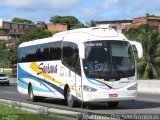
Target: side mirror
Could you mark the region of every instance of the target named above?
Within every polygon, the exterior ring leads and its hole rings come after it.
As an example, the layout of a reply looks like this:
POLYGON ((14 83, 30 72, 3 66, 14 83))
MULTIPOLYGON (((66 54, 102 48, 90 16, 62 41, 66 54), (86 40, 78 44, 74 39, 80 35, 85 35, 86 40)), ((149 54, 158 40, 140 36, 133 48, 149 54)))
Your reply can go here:
POLYGON ((82 59, 86 58, 85 57, 85 50, 84 43, 80 43, 78 44, 79 50, 79 57, 82 59))
POLYGON ((141 43, 134 41, 129 41, 132 46, 133 44, 136 48, 138 53, 138 58, 142 58, 143 56, 143 51, 141 43))

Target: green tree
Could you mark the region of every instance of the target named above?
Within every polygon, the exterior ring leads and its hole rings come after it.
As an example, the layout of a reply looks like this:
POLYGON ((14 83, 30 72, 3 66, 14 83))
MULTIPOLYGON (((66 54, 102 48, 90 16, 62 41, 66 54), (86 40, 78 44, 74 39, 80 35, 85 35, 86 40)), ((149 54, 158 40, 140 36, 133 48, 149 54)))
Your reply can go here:
POLYGON ((84 26, 84 24, 79 21, 76 17, 72 16, 60 16, 56 15, 56 16, 50 18, 50 22, 56 24, 66 24, 71 28, 69 29, 83 28, 84 26))
POLYGON ((137 67, 139 76, 144 79, 155 79, 160 78, 160 47, 159 49, 160 43, 160 33, 152 28, 146 25, 143 25, 138 28, 133 28, 129 29, 126 33, 129 39, 133 40, 137 40, 137 41, 141 42, 141 43, 143 47, 143 51, 144 55, 142 59, 138 60, 137 61, 137 67))
POLYGON ((50 31, 52 34, 53 35, 59 32, 63 32, 61 31, 50 31))
POLYGON ((10 62, 11 66, 16 66, 17 62, 17 52, 18 52, 17 48, 13 49, 10 49, 8 55, 8 59, 10 62))
POLYGON ((75 25, 70 28, 73 29, 84 28, 85 27, 84 24, 80 23, 79 23, 75 25))
POLYGON ((19 40, 18 45, 23 42, 34 40, 48 37, 52 36, 52 32, 48 31, 48 30, 34 29, 32 30, 27 32, 21 36, 19 40))
POLYGON ((13 22, 26 23, 31 24, 35 24, 30 20, 24 19, 15 17, 15 18, 12 19, 13 22))
POLYGON ((2 30, 0 30, 0 36, 7 36, 8 34, 6 31, 2 30))
MULTIPOLYGON (((52 36, 52 33, 50 31, 38 29, 32 29, 34 30, 29 31, 22 35, 18 41, 16 46, 18 47, 18 45, 24 42, 25 42, 38 39, 44 38, 52 36)), ((18 50, 16 47, 15 49, 11 49, 9 52, 9 54, 8 58, 12 65, 12 66, 16 64, 17 62, 18 54, 18 50)))
POLYGON ((89 24, 89 27, 95 27, 96 25, 96 24, 94 20, 91 20, 89 24))
POLYGON ((56 23, 61 23, 61 16, 56 15, 53 17, 51 17, 49 21, 52 23, 58 24, 56 23))
POLYGON ((4 46, 5 42, 4 41, 0 41, 0 67, 8 67, 8 51, 4 49, 4 46))
POLYGON ((74 25, 79 23, 78 19, 76 17, 72 16, 59 16, 55 15, 57 16, 51 17, 50 22, 57 24, 57 23, 70 25, 74 25))

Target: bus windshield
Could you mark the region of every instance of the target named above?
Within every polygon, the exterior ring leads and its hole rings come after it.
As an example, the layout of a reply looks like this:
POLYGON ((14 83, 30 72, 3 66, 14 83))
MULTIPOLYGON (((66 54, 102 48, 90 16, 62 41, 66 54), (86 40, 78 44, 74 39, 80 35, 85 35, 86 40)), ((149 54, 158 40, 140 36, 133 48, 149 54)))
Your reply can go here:
POLYGON ((85 42, 85 58, 83 61, 83 66, 86 77, 93 78, 103 79, 106 80, 113 79, 120 80, 120 78, 124 78, 134 76, 135 74, 135 68, 134 57, 132 49, 130 44, 126 41, 121 41, 115 40, 117 41, 97 41, 85 42))

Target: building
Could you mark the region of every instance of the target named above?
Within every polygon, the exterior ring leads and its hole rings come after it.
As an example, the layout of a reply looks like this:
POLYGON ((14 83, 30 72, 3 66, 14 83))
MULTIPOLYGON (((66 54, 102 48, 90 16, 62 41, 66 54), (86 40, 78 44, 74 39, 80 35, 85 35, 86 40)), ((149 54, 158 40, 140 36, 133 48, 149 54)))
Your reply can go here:
POLYGON ((66 24, 59 24, 47 23, 49 24, 45 24, 47 25, 47 29, 50 31, 64 31, 68 30, 68 25, 66 24))
POLYGON ((36 25, 35 24, 21 23, 9 21, 3 21, 1 18, 0 20, 0 30, 4 31, 8 33, 8 36, 11 36, 13 38, 17 38, 23 34, 25 32, 34 28, 36 28, 36 25))
POLYGON ((1 32, 0 36, 0 40, 4 40, 6 41, 4 46, 6 50, 7 49, 10 49, 15 48, 16 44, 16 39, 20 37, 23 33, 24 35, 24 32, 28 31, 34 28, 36 28, 36 25, 35 24, 21 23, 9 21, 3 21, 1 18, 0 21, 0 32, 1 30, 0 34, 1 32))
POLYGON ((154 28, 155 29, 160 32, 160 16, 151 15, 147 14, 146 16, 138 17, 133 19, 133 23, 126 26, 127 30, 128 29, 132 27, 137 27, 141 25, 147 25, 154 28))
POLYGON ((95 22, 97 27, 98 26, 104 25, 103 26, 110 24, 109 25, 109 26, 116 29, 121 30, 123 31, 133 27, 139 27, 141 25, 147 25, 152 27, 158 31, 160 32, 160 16, 158 16, 146 14, 146 16, 138 17, 137 18, 133 18, 133 20, 121 20, 105 21, 97 21, 95 22))
POLYGON ((126 27, 128 24, 132 24, 133 22, 133 20, 112 20, 108 21, 95 21, 97 27, 98 26, 108 26, 115 29, 120 30, 122 30, 123 31, 126 27))
POLYGON ((8 39, 9 37, 12 38, 19 38, 23 33, 24 35, 24 32, 31 30, 35 28, 43 29, 47 29, 51 31, 65 31, 69 29, 69 26, 66 24, 56 24, 50 23, 46 24, 45 22, 41 21, 39 21, 35 24, 21 23, 9 21, 3 21, 1 18, 0 21, 0 30, 6 32, 8 36, 4 37, 1 33, 0 31, 0 36, 3 38, 8 39))
POLYGON ((48 28, 47 27, 46 23, 43 21, 39 21, 36 23, 36 27, 43 30, 44 29, 48 28))

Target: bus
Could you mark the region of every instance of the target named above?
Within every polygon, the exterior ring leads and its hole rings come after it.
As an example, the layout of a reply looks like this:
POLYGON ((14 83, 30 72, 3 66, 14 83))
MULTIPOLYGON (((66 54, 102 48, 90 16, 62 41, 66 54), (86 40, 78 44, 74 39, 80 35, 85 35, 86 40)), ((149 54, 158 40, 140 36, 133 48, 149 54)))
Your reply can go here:
POLYGON ((140 59, 143 55, 143 52, 141 44, 135 41, 130 41, 122 34, 113 29, 109 28, 95 27, 89 28, 83 28, 61 32, 56 34, 51 37, 25 42, 19 45, 18 49, 17 78, 17 88, 20 93, 23 94, 29 95, 31 101, 36 101, 40 99, 45 98, 65 99, 68 106, 73 107, 79 102, 83 103, 98 102, 102 102, 107 103, 111 107, 117 107, 120 101, 130 100, 134 100, 137 95, 137 74, 135 62, 135 56, 133 50, 133 45, 137 50, 137 55, 140 59))

